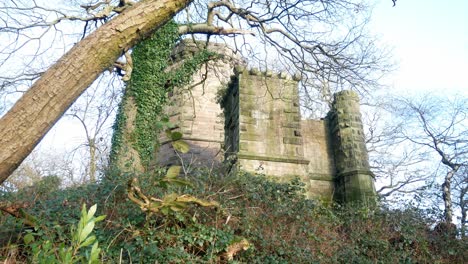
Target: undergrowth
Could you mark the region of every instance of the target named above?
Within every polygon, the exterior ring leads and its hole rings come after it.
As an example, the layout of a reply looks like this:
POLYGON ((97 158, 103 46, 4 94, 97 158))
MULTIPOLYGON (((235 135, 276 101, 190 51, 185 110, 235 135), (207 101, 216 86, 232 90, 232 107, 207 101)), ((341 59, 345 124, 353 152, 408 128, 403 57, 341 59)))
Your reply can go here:
MULTIPOLYGON (((138 177, 140 190, 150 197, 161 197, 170 192, 184 193, 202 199, 219 202, 220 207, 216 209, 192 206, 180 211, 171 211, 167 214, 161 214, 144 212, 127 198, 126 182, 132 175, 116 175, 109 181, 61 190, 57 185, 53 188, 44 188, 44 183, 39 183, 34 187, 14 193, 2 193, 0 199, 13 204, 24 204, 26 211, 37 220, 37 228, 26 227, 21 220, 4 214, 0 216, 1 230, 0 261, 34 262, 39 263, 29 234, 34 233, 34 243, 49 242, 52 248, 65 248, 73 242, 73 231, 80 220, 80 208, 85 204, 87 208, 97 203, 97 215, 106 215, 105 220, 97 223, 94 232, 101 250, 100 261, 104 263, 332 263, 461 263, 468 258, 466 240, 435 232, 429 227, 433 224, 415 209, 397 210, 378 209, 372 210, 356 207, 326 207, 315 201, 304 199, 302 184, 297 179, 288 184, 273 182, 263 176, 244 173, 228 176, 209 170, 198 170, 185 179, 191 182, 191 186, 162 188, 157 184, 167 172, 162 169, 151 174, 143 174, 138 177)), ((77 255, 82 262, 87 256, 84 250, 82 255, 77 255)), ((46 179, 52 187, 53 181, 46 179)))

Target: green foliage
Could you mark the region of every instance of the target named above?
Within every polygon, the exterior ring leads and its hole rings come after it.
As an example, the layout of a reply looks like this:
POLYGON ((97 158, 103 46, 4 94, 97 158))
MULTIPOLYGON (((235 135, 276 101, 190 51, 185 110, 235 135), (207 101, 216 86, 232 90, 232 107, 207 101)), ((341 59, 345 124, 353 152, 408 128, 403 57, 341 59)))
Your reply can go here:
MULTIPOLYGON (((193 57, 185 59, 181 65, 176 65, 168 71, 168 68, 171 64, 171 60, 170 55, 180 37, 178 33, 178 25, 173 21, 171 21, 157 31, 149 38, 136 45, 132 52, 133 64, 134 65, 131 78, 127 85, 126 91, 114 127, 113 148, 112 159, 118 154, 122 140, 122 130, 126 119, 123 106, 126 102, 125 96, 134 98, 137 109, 134 134, 132 136, 133 140, 132 144, 139 154, 143 164, 147 166, 151 159, 158 141, 157 137, 160 131, 158 121, 163 121, 162 109, 167 102, 168 97, 167 94, 175 87, 179 87, 188 84, 192 79, 193 74, 199 69, 202 64, 214 58, 215 54, 205 50, 196 53, 193 57)), ((186 148, 182 144, 176 143, 181 148, 186 148)))
MULTIPOLYGON (((31 245, 36 243, 41 252, 53 252, 51 259, 58 259, 61 246, 65 251, 71 247, 75 248, 82 235, 89 223, 89 210, 78 225, 73 219, 79 218, 74 209, 80 203, 100 203, 100 208, 107 216, 105 225, 98 224, 93 233, 102 249, 102 261, 106 263, 242 263, 462 263, 468 258, 467 251, 468 241, 440 234, 429 228, 433 223, 427 220, 423 212, 410 208, 400 211, 382 209, 371 211, 356 207, 328 207, 304 198, 301 182, 297 180, 287 183, 277 183, 263 176, 244 173, 229 176, 211 169, 196 170, 186 178, 180 175, 179 167, 167 169, 158 169, 151 173, 139 175, 139 186, 148 198, 163 197, 172 193, 183 193, 205 200, 219 201, 219 210, 198 206, 187 206, 182 211, 172 210, 167 213, 148 214, 126 198, 124 186, 106 181, 98 185, 89 185, 74 189, 58 190, 55 195, 36 202, 35 209, 28 211, 38 217, 47 228, 24 232, 20 242, 12 241, 10 248, 22 252, 17 259, 32 263, 36 254, 31 245), (190 185, 161 183, 175 179, 190 182, 190 185), (230 249, 236 249, 232 262, 227 261, 230 249), (71 237, 66 226, 76 226, 71 237), (248 247, 237 247, 247 240, 248 247)), ((91 244, 79 249, 76 256, 85 260, 91 249, 91 244)), ((2 221, 1 230, 15 228, 9 221, 2 221)), ((82 243, 90 238, 91 234, 81 239, 82 243)))
POLYGON ((112 127, 113 133, 111 141, 110 164, 116 164, 118 157, 121 153, 121 152, 126 151, 122 149, 124 142, 124 134, 125 126, 127 119, 125 112, 128 97, 124 94, 118 108, 113 126, 112 127))
POLYGON ((171 143, 174 149, 179 152, 182 153, 186 153, 189 151, 190 147, 185 141, 181 140, 182 136, 182 133, 175 131, 176 132, 169 130, 171 129, 167 129, 166 132, 168 139, 171 139, 172 142, 171 143))
POLYGON ((94 263, 101 263, 99 258, 101 250, 96 240, 96 236, 92 234, 95 224, 103 220, 105 216, 94 217, 97 207, 95 204, 87 212, 85 204, 83 206, 80 220, 76 227, 71 227, 71 238, 69 237, 65 239, 48 234, 48 230, 38 229, 36 231, 30 230, 23 238, 25 246, 31 251, 31 258, 33 263, 82 263, 86 262, 91 264, 94 263), (92 249, 84 251, 85 248, 89 248, 90 245, 92 249), (62 240, 68 240, 65 242, 62 240))

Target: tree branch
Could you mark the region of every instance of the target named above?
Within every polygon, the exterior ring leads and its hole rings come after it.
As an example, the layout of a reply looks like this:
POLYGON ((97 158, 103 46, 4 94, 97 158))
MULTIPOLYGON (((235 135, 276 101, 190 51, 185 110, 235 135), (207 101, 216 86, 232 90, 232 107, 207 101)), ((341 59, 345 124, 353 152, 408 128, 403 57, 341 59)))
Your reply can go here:
POLYGON ((255 36, 254 32, 246 30, 231 28, 227 29, 227 28, 212 26, 207 23, 203 24, 201 23, 199 24, 183 25, 179 26, 179 33, 180 35, 189 34, 202 34, 225 35, 245 35, 247 34, 255 36))

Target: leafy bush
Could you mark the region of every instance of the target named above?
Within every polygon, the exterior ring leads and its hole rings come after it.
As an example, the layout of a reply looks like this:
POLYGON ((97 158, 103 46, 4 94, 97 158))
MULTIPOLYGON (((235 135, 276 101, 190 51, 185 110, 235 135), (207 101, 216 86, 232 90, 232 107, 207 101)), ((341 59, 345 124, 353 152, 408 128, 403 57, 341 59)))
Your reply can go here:
MULTIPOLYGON (((210 170, 198 170, 183 178, 174 176, 173 171, 159 170, 138 176, 139 187, 148 199, 162 197, 172 193, 182 193, 205 200, 218 202, 220 206, 216 209, 199 206, 187 206, 178 210, 149 214, 127 199, 126 181, 135 175, 115 175, 114 180, 72 189, 56 190, 55 194, 36 202, 28 211, 37 217, 46 228, 47 232, 34 234, 34 241, 29 241, 31 231, 22 231, 23 239, 9 243, 8 249, 19 251, 18 258, 26 257, 28 262, 32 262, 39 251, 31 246, 37 241, 51 241, 40 246, 40 252, 53 251, 56 259, 60 257, 60 252, 76 245, 76 240, 71 239, 67 230, 60 226, 75 225, 78 216, 74 209, 79 203, 98 204, 102 213, 107 215, 106 222, 98 222, 94 233, 102 248, 102 260, 107 263, 202 263, 238 262, 245 263, 461 263, 468 258, 466 250, 468 244, 466 240, 441 235, 430 228, 433 223, 424 217, 424 212, 411 208, 401 210, 375 209, 356 207, 324 206, 318 202, 304 198, 302 184, 298 179, 288 183, 277 183, 261 175, 253 175, 241 172, 237 175, 228 175, 210 170), (161 189, 161 181, 169 175, 169 179, 182 183, 189 181, 191 185, 183 184, 169 185, 161 189)), ((1 228, 13 230, 19 226, 10 218, 5 218, 1 228)), ((76 256, 82 259, 89 255, 80 249, 76 256)))
POLYGON ((99 256, 101 251, 96 240, 96 236, 92 234, 95 224, 103 220, 105 216, 94 217, 97 207, 95 204, 87 212, 85 204, 83 206, 80 220, 76 226, 72 226, 70 231, 71 235, 65 238, 61 237, 47 229, 38 227, 33 230, 28 230, 23 238, 26 252, 30 252, 30 258, 33 263, 62 263, 67 264, 87 262, 91 264, 100 262, 99 256), (90 250, 85 251, 83 250, 91 246, 90 250))

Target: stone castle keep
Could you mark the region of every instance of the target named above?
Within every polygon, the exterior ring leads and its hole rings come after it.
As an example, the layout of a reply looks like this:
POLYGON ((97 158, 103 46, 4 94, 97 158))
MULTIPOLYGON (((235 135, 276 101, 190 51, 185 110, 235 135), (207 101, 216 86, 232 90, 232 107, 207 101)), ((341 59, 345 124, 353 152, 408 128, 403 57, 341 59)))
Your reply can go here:
MULTIPOLYGON (((184 140, 190 144, 191 150, 186 154, 176 154, 167 140, 162 139, 162 145, 158 153, 159 163, 163 165, 181 164, 192 167, 201 166, 218 166, 224 162, 232 166, 249 172, 265 174, 283 181, 299 177, 306 185, 308 197, 327 201, 336 200, 341 202, 362 201, 374 197, 375 193, 373 178, 368 161, 357 94, 351 91, 343 91, 335 94, 332 107, 327 116, 319 120, 301 120, 298 98, 298 79, 285 74, 275 74, 242 67, 243 63, 233 52, 224 45, 211 43, 209 49, 224 53, 223 58, 209 63, 207 74, 203 68, 194 78, 193 83, 189 88, 175 90, 171 98, 172 104, 166 109, 171 121, 183 135, 184 140)), ((173 54, 178 61, 198 50, 194 42, 182 42, 173 54)))

